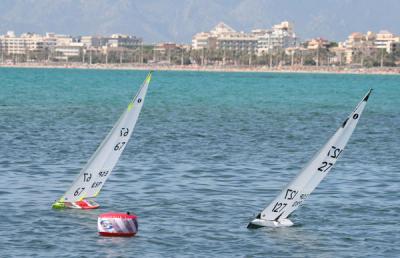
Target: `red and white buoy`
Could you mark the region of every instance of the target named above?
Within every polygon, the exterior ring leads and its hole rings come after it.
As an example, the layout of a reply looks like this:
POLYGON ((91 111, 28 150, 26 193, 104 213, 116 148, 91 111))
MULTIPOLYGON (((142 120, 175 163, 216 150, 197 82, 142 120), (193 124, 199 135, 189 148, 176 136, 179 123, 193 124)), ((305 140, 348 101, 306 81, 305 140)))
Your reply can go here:
POLYGON ((138 231, 138 224, 136 215, 131 215, 129 212, 125 213, 120 213, 110 212, 99 215, 98 220, 98 231, 100 235, 105 236, 133 237, 138 231))

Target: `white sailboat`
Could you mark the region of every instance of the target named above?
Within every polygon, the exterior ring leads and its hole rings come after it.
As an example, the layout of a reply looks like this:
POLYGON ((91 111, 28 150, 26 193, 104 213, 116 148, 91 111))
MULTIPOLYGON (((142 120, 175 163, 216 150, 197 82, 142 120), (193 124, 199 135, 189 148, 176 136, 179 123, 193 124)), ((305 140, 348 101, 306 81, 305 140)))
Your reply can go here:
POLYGON ((93 198, 97 196, 110 175, 132 134, 142 108, 151 78, 152 72, 150 72, 137 93, 107 136, 89 160, 71 186, 60 199, 53 204, 52 208, 66 208, 89 209, 99 208, 99 206, 96 202, 88 198, 93 198))
POLYGON ((343 123, 336 132, 329 140, 314 156, 304 168, 300 172, 264 210, 252 221, 248 224, 248 228, 293 226, 293 224, 287 217, 297 209, 318 185, 331 169, 343 151, 356 126, 361 115, 365 107, 372 90, 370 89, 355 109, 343 123))

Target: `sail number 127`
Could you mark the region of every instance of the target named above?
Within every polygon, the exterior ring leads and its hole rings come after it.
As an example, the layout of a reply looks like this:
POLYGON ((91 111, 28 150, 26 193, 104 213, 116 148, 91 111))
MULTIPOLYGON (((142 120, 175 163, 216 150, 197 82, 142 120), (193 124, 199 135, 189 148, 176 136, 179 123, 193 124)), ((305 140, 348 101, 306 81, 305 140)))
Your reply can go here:
POLYGON ((277 202, 273 208, 272 211, 275 212, 281 212, 287 205, 287 203, 285 203, 277 202))

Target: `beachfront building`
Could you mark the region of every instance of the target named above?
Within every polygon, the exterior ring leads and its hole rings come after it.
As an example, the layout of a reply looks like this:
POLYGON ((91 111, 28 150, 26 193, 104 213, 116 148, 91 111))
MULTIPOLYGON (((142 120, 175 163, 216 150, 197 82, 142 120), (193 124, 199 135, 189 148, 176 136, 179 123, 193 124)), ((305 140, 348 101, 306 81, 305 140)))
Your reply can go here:
POLYGON ((331 54, 329 51, 329 47, 331 43, 331 42, 323 38, 319 37, 317 37, 304 42, 304 45, 311 55, 309 55, 313 58, 308 60, 309 64, 311 64, 314 62, 316 66, 325 65, 327 65, 333 62, 331 54))
POLYGON ((398 38, 398 41, 392 42, 389 43, 388 53, 399 52, 400 52, 400 38, 398 38))
POLYGON ((252 34, 242 32, 238 32, 229 26, 222 22, 221 22, 209 32, 202 32, 198 33, 193 37, 192 42, 192 48, 195 50, 207 49, 210 50, 220 50, 225 51, 225 50, 241 52, 250 53, 255 53, 257 49, 257 38, 252 34))
POLYGON ((171 42, 163 42, 155 45, 153 49, 153 58, 152 62, 154 62, 162 64, 171 64, 172 62, 172 57, 175 56, 181 56, 185 50, 183 45, 171 42))
POLYGON ((97 48, 102 47, 107 45, 109 37, 97 36, 82 36, 80 40, 81 43, 87 48, 97 48))
POLYGON ((216 40, 215 43, 211 40, 211 44, 214 43, 217 50, 225 50, 242 52, 249 53, 255 53, 257 48, 257 39, 254 35, 241 32, 237 32, 233 29, 227 25, 223 23, 219 23, 212 31, 211 29, 211 34, 215 35, 216 40))
POLYGON ((382 53, 379 55, 383 56, 383 52, 391 53, 397 49, 400 42, 400 37, 396 36, 392 33, 387 31, 380 31, 379 33, 375 33, 370 31, 365 34, 359 32, 355 32, 349 35, 348 39, 343 43, 346 50, 345 52, 346 62, 347 64, 351 64, 358 63, 361 65, 363 65, 365 59, 375 55, 377 52, 382 53))
POLYGON ((41 35, 32 33, 24 33, 18 36, 11 30, 4 35, 0 35, 0 46, 1 60, 10 59, 17 61, 46 60, 60 60, 67 61, 73 58, 78 57, 87 52, 93 53, 97 53, 105 48, 107 53, 111 51, 120 52, 125 49, 131 49, 136 48, 142 45, 142 39, 132 36, 120 34, 114 34, 108 37, 98 36, 89 36, 77 37, 75 38, 69 35, 65 35, 52 33, 46 33, 45 35, 41 35))
POLYGON ((374 42, 374 46, 378 49, 384 49, 387 53, 391 53, 393 50, 393 46, 397 44, 392 44, 400 42, 400 37, 396 36, 392 33, 388 31, 380 31, 380 32, 376 34, 376 37, 374 42))
POLYGON ((194 50, 198 50, 211 48, 215 48, 216 46, 216 37, 207 32, 200 32, 195 35, 192 40, 192 47, 194 50))
POLYGON ((333 64, 342 65, 346 63, 346 49, 343 43, 339 42, 338 46, 334 47, 333 46, 330 50, 333 54, 334 55, 330 58, 330 62, 328 63, 333 64))
POLYGON ((108 46, 118 48, 118 47, 129 48, 135 48, 139 47, 142 43, 142 39, 136 37, 123 34, 113 34, 108 40, 107 44, 108 46))
POLYGON ((0 36, 0 46, 1 58, 4 62, 4 60, 15 62, 35 61, 40 60, 48 60, 50 54, 52 49, 56 46, 56 38, 49 34, 47 34, 44 36, 32 33, 24 33, 19 36, 17 36, 14 32, 10 31, 6 34, 0 36))
POLYGON ((108 37, 100 36, 84 36, 80 37, 80 41, 85 47, 100 48, 104 47, 119 48, 136 48, 142 45, 142 39, 135 36, 133 36, 122 34, 112 34, 112 35, 108 37))
POLYGON ((297 46, 297 39, 293 29, 293 24, 287 21, 275 25, 270 29, 256 29, 248 33, 242 31, 238 32, 226 24, 221 22, 208 32, 201 32, 194 35, 192 39, 192 50, 200 50, 195 53, 196 63, 205 64, 205 63, 220 64, 224 65, 228 63, 235 64, 247 64, 251 65, 254 60, 258 60, 262 56, 267 54, 276 56, 274 62, 270 57, 270 65, 275 64, 279 64, 285 61, 277 56, 288 48, 292 48, 297 46))
POLYGON ((162 55, 170 53, 170 52, 179 50, 183 47, 182 46, 176 43, 170 42, 164 42, 155 45, 154 50, 155 51, 162 55))
POLYGON ((82 52, 83 48, 83 44, 79 42, 79 38, 75 38, 69 35, 58 34, 50 33, 46 33, 46 37, 48 42, 52 42, 53 44, 54 45, 50 46, 51 58, 56 60, 63 61, 68 61, 75 57, 76 58, 80 56, 82 52))
POLYGON ((296 46, 296 36, 293 30, 293 24, 287 21, 285 21, 273 26, 272 29, 260 29, 252 30, 252 34, 257 38, 257 54, 260 56, 275 50, 280 49, 292 48, 296 46))
POLYGON ((321 38, 314 38, 306 42, 307 45, 307 49, 312 50, 325 49, 329 46, 330 42, 328 40, 321 38))
POLYGON ((54 47, 54 53, 53 58, 57 59, 58 60, 68 61, 72 58, 76 58, 80 57, 82 52, 83 52, 83 44, 80 42, 71 42, 68 44, 62 45, 58 45, 54 47))
POLYGON ((374 53, 376 48, 374 44, 376 37, 375 33, 369 31, 365 34, 359 33, 360 32, 355 32, 349 35, 347 40, 343 43, 342 43, 345 49, 345 61, 347 64, 358 63, 363 64, 365 58, 369 56, 374 53))
POLYGON ((121 63, 127 60, 133 61, 134 60, 143 61, 142 48, 143 43, 142 39, 135 36, 126 35, 122 34, 114 34, 107 37, 98 35, 94 36, 83 36, 79 39, 83 46, 82 54, 83 62, 85 59, 85 53, 88 53, 88 57, 86 60, 90 63, 92 63, 93 56, 97 56, 97 61, 102 60, 106 63, 112 62, 116 63, 117 62, 121 63))
POLYGON ((250 54, 256 54, 260 56, 267 53, 278 49, 282 50, 291 47, 295 47, 297 43, 297 39, 293 29, 293 24, 287 21, 273 26, 272 29, 257 29, 253 30, 249 33, 235 31, 233 28, 221 22, 209 32, 200 32, 193 36, 192 43, 192 48, 195 50, 207 49, 208 50, 217 50, 242 52, 250 54))
POLYGON ((0 44, 2 53, 6 54, 19 54, 24 53, 26 48, 25 41, 25 40, 19 37, 17 37, 13 31, 9 31, 4 35, 0 36, 0 44))
POLYGON ((30 33, 25 33, 17 37, 13 31, 8 31, 6 35, 0 36, 0 44, 2 53, 9 55, 22 55, 27 53, 27 51, 39 51, 47 47, 45 42, 42 36, 36 34, 30 33))
MULTIPOLYGON (((68 47, 72 46, 75 48, 77 47, 72 44, 74 44, 74 40, 71 36, 54 34, 55 33, 46 33, 46 35, 42 35, 31 33, 24 33, 19 36, 15 35, 14 31, 8 31, 7 34, 0 36, 1 48, 2 53, 13 59, 15 58, 23 61, 17 56, 23 56, 25 61, 31 61, 32 58, 36 58, 48 59, 51 52, 57 51, 62 53, 66 52, 62 49, 59 49, 60 46, 64 47, 68 47)), ((71 52, 65 55, 70 56, 71 52)))

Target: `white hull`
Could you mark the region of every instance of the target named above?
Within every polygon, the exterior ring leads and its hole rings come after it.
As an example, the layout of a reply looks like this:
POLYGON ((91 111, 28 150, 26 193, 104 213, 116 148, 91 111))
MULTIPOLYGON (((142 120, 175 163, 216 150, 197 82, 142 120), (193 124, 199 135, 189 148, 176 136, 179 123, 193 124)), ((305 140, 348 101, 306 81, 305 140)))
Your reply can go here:
POLYGON ((293 225, 293 223, 288 219, 282 219, 278 221, 265 220, 261 219, 254 219, 254 220, 250 222, 247 228, 251 228, 270 227, 288 227, 293 225))

